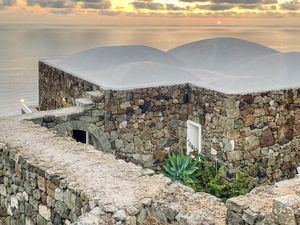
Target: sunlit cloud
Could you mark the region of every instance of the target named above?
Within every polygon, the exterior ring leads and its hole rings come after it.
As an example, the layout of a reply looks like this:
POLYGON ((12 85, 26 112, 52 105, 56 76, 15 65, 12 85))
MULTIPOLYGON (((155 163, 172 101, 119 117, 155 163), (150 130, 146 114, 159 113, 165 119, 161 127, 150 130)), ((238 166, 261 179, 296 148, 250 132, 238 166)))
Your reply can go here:
POLYGON ((0 9, 4 9, 8 7, 12 7, 13 6, 17 3, 16 0, 0 0, 0 9))
POLYGON ((175 17, 194 18, 204 18, 208 17, 221 18, 247 18, 249 17, 258 18, 296 17, 300 16, 300 4, 298 0, 0 0, 0 13, 11 12, 10 11, 24 13, 28 12, 40 15, 74 15, 83 17, 87 15, 96 17, 103 16, 131 16, 150 17, 161 16, 173 18, 175 17))

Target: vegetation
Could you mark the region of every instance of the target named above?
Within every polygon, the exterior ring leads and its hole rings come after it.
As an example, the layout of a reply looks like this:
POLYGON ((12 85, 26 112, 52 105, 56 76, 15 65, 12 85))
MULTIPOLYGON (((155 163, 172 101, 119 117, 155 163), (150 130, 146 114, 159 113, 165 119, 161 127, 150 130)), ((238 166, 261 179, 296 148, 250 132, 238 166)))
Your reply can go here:
POLYGON ((190 156, 185 155, 182 153, 173 153, 168 159, 165 164, 164 169, 165 175, 171 178, 172 180, 176 180, 192 188, 196 191, 203 191, 211 194, 225 201, 229 198, 240 195, 243 195, 251 191, 254 187, 254 178, 248 174, 240 170, 236 170, 235 176, 230 180, 227 175, 228 167, 224 166, 217 168, 217 166, 210 162, 202 156, 198 154, 194 159, 190 156))
POLYGON ((198 162, 194 160, 189 156, 185 155, 182 153, 176 153, 178 154, 173 153, 168 159, 165 164, 164 169, 166 176, 167 176, 174 180, 177 180, 183 183, 188 184, 193 184, 196 180, 199 175, 198 173, 199 171, 199 167, 197 166, 198 162))

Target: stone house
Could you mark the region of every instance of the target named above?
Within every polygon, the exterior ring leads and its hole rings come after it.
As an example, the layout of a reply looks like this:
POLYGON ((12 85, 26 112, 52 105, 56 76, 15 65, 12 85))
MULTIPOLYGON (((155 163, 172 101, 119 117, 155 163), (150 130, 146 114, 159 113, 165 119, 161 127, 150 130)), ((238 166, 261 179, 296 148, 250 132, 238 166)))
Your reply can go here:
POLYGON ((189 153, 195 148, 214 159, 229 163, 236 167, 251 168, 255 165, 259 168, 259 175, 262 180, 274 181, 294 176, 300 161, 300 63, 300 53, 284 53, 247 41, 229 38, 217 38, 191 43, 166 52, 144 46, 132 46, 102 47, 88 50, 60 59, 48 59, 39 61, 39 110, 50 110, 77 105, 85 108, 84 113, 58 121, 53 118, 45 118, 42 124, 59 132, 70 135, 84 142, 92 143, 100 150, 112 152, 120 158, 149 167, 159 167, 169 152, 183 150, 189 153))

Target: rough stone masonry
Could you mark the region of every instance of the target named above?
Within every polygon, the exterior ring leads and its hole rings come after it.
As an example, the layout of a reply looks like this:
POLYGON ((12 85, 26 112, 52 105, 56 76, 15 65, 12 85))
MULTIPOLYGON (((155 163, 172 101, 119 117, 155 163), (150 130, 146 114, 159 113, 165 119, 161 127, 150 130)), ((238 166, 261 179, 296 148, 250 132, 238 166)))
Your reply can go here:
MULTIPOLYGON (((180 150, 185 150, 187 145, 187 119, 202 125, 202 152, 211 157, 232 165, 246 170, 256 166, 259 172, 258 176, 262 182, 272 182, 293 177, 300 162, 300 89, 294 89, 262 92, 237 95, 226 94, 194 86, 187 84, 129 90, 103 90, 98 86, 41 62, 39 62, 39 106, 41 110, 55 109, 75 105, 75 99, 85 97, 85 92, 99 90, 102 94, 102 98, 97 100, 95 107, 88 110, 81 116, 75 118, 69 123, 56 128, 67 133, 66 127, 72 129, 72 125, 78 129, 80 123, 83 128, 93 125, 98 127, 102 132, 101 138, 106 138, 106 150, 112 152, 119 158, 151 168, 159 169, 168 153, 180 150)), ((44 125, 54 129, 57 125, 53 118, 43 121, 44 125)))
POLYGON ((300 178, 298 174, 296 178, 289 180, 279 182, 272 186, 264 186, 256 188, 250 193, 245 196, 241 196, 230 199, 226 202, 227 208, 227 214, 226 223, 229 225, 300 225, 300 178))
MULTIPOLYGON (((169 179, 161 175, 157 175, 152 170, 116 159, 114 155, 95 150, 92 146, 79 143, 69 137, 65 137, 31 122, 23 120, 32 117, 38 118, 50 112, 42 112, 35 115, 27 115, 19 117, 0 118, 0 224, 7 225, 66 225, 70 224, 85 225, 146 225, 155 224, 159 225, 168 224, 197 225, 212 224, 221 225, 225 223, 225 206, 219 199, 204 193, 196 193, 178 183, 171 183, 169 179)), ((67 115, 74 113, 79 113, 83 110, 76 107, 56 111, 57 117, 63 118, 67 115)))

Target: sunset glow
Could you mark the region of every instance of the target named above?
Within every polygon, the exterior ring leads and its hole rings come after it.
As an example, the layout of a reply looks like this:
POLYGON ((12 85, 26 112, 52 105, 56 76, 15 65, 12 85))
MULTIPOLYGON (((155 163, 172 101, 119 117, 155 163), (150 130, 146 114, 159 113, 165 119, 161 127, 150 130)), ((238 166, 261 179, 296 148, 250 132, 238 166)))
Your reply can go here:
POLYGON ((241 21, 246 21, 245 23, 264 20, 270 23, 275 23, 272 21, 287 21, 291 24, 298 24, 300 13, 300 2, 297 0, 203 0, 107 0, 13 0, 0 0, 0 21, 3 22, 52 22, 60 22, 61 18, 65 18, 66 22, 77 22, 112 23, 117 20, 123 23, 147 23, 148 17, 152 18, 152 22, 157 20, 158 24, 163 23, 169 24, 173 20, 181 19, 185 23, 189 23, 193 24, 194 21, 210 23, 212 18, 215 22, 212 23, 219 25, 225 23, 217 18, 222 18, 229 19, 230 23, 244 23, 241 21), (143 19, 134 20, 139 16, 143 19), (165 21, 160 21, 162 16, 165 21))

